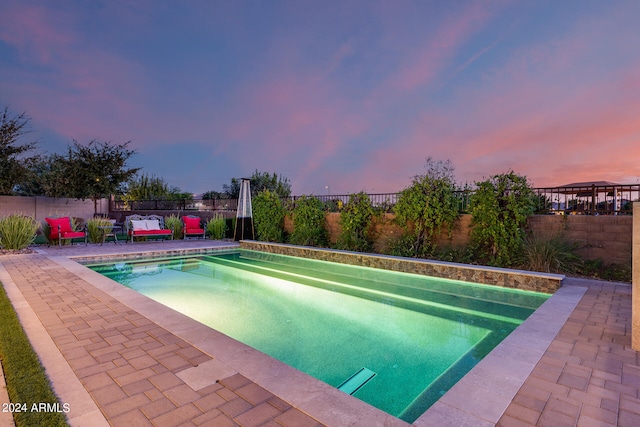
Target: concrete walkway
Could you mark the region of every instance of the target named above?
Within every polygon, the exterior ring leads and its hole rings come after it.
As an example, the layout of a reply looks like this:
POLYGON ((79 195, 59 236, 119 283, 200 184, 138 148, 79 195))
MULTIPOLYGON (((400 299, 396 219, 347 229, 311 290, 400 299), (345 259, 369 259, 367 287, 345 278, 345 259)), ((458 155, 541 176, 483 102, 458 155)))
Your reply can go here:
MULTIPOLYGON (((397 419, 232 340, 112 282, 69 260, 70 257, 126 253, 197 250, 229 244, 207 240, 130 244, 111 244, 38 249, 39 254, 0 256, 0 278, 63 403, 70 403, 69 421, 73 426, 158 426, 203 425, 279 426, 408 425, 397 419)), ((415 425, 437 425, 574 426, 640 425, 640 371, 638 353, 630 349, 631 286, 568 278, 562 291, 575 297, 557 329, 543 327, 560 309, 552 304, 533 316, 540 322, 508 337, 520 342, 519 347, 503 347, 481 362, 480 371, 493 365, 518 371, 522 379, 514 380, 518 373, 492 374, 493 381, 476 381, 496 390, 483 396, 496 404, 481 404, 473 417, 463 414, 472 399, 459 390, 452 389, 415 425), (514 348, 521 352, 524 345, 539 353, 526 368, 522 356, 514 357, 514 348), (543 328, 550 337, 535 339, 543 328), (485 416, 486 405, 494 413, 485 416)), ((475 370, 461 381, 459 389, 472 390, 475 370)))

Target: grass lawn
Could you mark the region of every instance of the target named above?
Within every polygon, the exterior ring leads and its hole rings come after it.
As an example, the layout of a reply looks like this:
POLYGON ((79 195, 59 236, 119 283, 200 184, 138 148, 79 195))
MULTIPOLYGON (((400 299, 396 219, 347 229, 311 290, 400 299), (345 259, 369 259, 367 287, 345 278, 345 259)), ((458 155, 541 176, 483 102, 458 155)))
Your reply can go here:
POLYGON ((49 427, 68 426, 63 406, 54 393, 48 378, 21 325, 4 289, 0 283, 0 358, 3 367, 10 402, 0 402, 3 406, 2 410, 11 410, 17 427, 23 427, 44 426, 49 427))

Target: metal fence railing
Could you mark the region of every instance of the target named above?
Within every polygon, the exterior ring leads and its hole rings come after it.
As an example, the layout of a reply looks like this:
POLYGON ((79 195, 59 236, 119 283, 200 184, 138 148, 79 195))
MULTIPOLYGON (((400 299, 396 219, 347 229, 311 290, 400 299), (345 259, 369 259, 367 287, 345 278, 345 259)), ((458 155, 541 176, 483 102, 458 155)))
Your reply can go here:
POLYGON ((110 211, 127 211, 150 210, 182 210, 205 211, 221 211, 228 210, 235 211, 237 208, 237 199, 211 199, 207 200, 141 200, 133 201, 111 200, 110 211))
MULTIPOLYGON (((373 207, 384 212, 393 212, 394 207, 400 197, 400 193, 376 193, 368 195, 373 207)), ((339 211, 341 207, 348 203, 351 195, 315 195, 311 196, 318 199, 325 204, 327 211, 339 211)), ((458 210, 462 213, 466 212, 469 207, 469 199, 472 192, 466 191, 456 191, 455 194, 458 204, 458 210)), ((294 208, 296 202, 301 196, 292 196, 284 200, 290 207, 294 208)))
MULTIPOLYGON (((602 185, 581 185, 538 188, 534 188, 537 199, 536 213, 543 214, 616 215, 632 213, 631 202, 640 200, 640 184, 606 184, 602 185)), ((144 200, 127 202, 116 200, 111 202, 111 211, 162 210, 232 211, 237 210, 237 199, 187 200, 144 200)), ((394 207, 401 193, 377 193, 368 195, 374 207, 385 212, 393 212, 394 207)), ((311 196, 320 200, 328 211, 338 211, 348 202, 351 195, 315 195, 311 196)), ((473 190, 455 191, 459 212, 464 213, 469 211, 471 198, 473 190)), ((295 207, 296 201, 305 196, 292 196, 282 200, 285 204, 291 208, 295 207)))

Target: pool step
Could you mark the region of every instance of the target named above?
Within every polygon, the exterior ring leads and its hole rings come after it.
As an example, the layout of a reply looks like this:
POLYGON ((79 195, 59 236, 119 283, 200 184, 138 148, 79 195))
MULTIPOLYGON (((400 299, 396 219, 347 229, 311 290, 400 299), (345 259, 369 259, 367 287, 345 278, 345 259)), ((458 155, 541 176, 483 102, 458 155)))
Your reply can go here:
POLYGON ((369 381, 376 376, 376 373, 368 369, 363 367, 352 375, 339 386, 338 387, 339 390, 351 395, 352 395, 362 387, 369 381))

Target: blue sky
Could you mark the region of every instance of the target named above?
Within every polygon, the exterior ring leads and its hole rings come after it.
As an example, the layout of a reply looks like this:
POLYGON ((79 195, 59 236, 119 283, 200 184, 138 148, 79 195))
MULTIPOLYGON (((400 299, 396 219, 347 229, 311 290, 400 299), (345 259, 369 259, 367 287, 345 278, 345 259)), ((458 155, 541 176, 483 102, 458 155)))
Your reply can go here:
POLYGON ((249 176, 255 170, 278 173, 290 178, 294 194, 344 194, 357 191, 396 192, 408 186, 413 175, 423 173, 426 157, 453 161, 458 181, 470 183, 511 170, 527 176, 536 187, 594 180, 637 183, 640 177, 640 29, 640 1, 486 1, 280 1, 84 1, 76 0, 28 1, 4 0, 0 5, 0 104, 16 112, 27 112, 41 151, 62 153, 73 138, 83 144, 95 139, 120 143, 130 140, 137 151, 130 164, 185 191, 197 193, 220 189, 233 177, 249 176))

